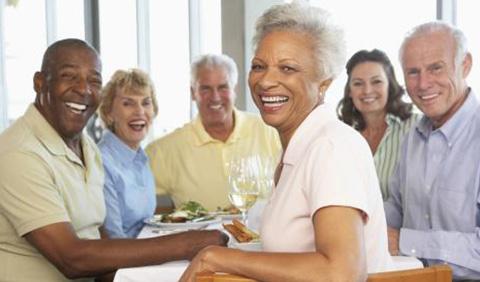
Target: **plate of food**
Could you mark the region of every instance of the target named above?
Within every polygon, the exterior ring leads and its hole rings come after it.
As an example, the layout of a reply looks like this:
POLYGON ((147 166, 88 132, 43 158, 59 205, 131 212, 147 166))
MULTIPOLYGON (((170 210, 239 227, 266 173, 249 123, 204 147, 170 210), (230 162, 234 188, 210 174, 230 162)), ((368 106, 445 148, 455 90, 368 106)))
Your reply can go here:
POLYGON ((158 227, 173 229, 200 229, 205 227, 211 224, 220 222, 220 219, 216 218, 217 217, 212 218, 202 221, 196 221, 174 222, 163 222, 160 220, 155 219, 155 217, 150 218, 144 221, 146 224, 158 227))
POLYGON ((249 229, 242 223, 236 219, 232 219, 232 224, 223 224, 224 229, 234 238, 229 242, 229 247, 234 248, 251 251, 262 251, 262 246, 259 235, 254 231, 249 229))
POLYGON ((183 204, 177 209, 173 212, 168 214, 158 215, 154 215, 153 217, 143 220, 146 224, 158 227, 166 228, 183 229, 198 229, 206 227, 210 224, 215 223, 221 221, 216 216, 209 214, 207 210, 200 204, 194 201, 190 201, 183 204))
POLYGON ((209 212, 210 215, 213 215, 219 217, 223 220, 226 220, 239 219, 242 217, 239 209, 233 206, 229 206, 224 208, 218 207, 216 211, 209 212))

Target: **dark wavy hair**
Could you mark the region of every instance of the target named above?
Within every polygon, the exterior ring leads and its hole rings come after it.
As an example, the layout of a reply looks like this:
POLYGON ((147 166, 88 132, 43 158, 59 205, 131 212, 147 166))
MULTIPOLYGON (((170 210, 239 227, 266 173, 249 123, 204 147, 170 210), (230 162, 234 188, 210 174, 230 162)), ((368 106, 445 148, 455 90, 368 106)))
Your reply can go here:
POLYGON ((349 59, 346 65, 346 69, 348 77, 344 90, 344 96, 340 101, 337 107, 337 113, 340 120, 360 131, 364 129, 366 125, 363 117, 359 111, 355 107, 352 99, 350 96, 350 86, 351 74, 354 67, 361 63, 368 62, 374 62, 379 63, 382 65, 388 80, 388 95, 386 107, 386 112, 398 117, 402 120, 408 119, 412 113, 412 104, 402 101, 402 97, 405 93, 404 89, 398 82, 395 76, 393 67, 387 55, 383 51, 376 49, 370 50, 372 51, 362 50, 357 52, 349 59))

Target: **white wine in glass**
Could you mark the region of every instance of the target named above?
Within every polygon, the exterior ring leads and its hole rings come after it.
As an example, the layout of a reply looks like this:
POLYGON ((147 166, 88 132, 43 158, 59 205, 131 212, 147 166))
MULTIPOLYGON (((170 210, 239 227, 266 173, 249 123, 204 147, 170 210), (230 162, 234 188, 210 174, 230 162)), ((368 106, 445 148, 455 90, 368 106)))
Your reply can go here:
POLYGON ((241 211, 244 224, 247 225, 247 212, 249 208, 253 206, 256 201, 259 194, 257 183, 257 175, 256 170, 257 166, 256 162, 256 158, 250 157, 245 157, 234 160, 229 163, 229 173, 228 177, 229 181, 229 199, 231 203, 241 211))
POLYGON ((229 195, 230 202, 241 211, 246 211, 253 206, 256 201, 259 194, 258 192, 249 193, 249 192, 243 193, 245 192, 230 192, 229 195))

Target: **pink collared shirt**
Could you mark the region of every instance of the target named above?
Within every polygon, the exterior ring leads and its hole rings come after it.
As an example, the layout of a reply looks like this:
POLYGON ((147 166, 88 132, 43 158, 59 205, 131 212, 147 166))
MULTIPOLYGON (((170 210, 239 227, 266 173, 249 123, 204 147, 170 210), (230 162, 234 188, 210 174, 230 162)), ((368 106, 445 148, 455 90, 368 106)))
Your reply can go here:
POLYGON ((311 252, 316 250, 315 245, 314 226, 312 222, 314 214, 318 209, 329 206, 344 206, 351 207, 361 210, 365 215, 364 234, 368 269, 369 273, 386 271, 392 269, 391 257, 388 252, 387 230, 382 198, 372 157, 368 146, 364 139, 354 130, 338 120, 330 110, 321 105, 311 112, 296 131, 287 148, 283 160, 283 168, 279 181, 270 198, 265 208, 262 221, 261 232, 263 247, 265 251, 281 252, 311 252))

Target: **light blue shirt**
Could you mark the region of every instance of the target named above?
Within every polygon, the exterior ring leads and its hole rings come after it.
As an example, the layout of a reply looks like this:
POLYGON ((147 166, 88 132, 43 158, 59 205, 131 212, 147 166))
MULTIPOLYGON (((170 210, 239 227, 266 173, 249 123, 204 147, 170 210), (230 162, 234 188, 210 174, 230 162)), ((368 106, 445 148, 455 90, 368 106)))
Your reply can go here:
POLYGON ((104 193, 107 211, 104 226, 107 232, 111 238, 135 238, 138 234, 144 225, 143 220, 150 217, 155 213, 156 201, 154 181, 148 162, 148 158, 143 149, 133 150, 110 131, 106 130, 98 145, 102 154, 103 163, 105 171, 105 178, 104 193))
POLYGON ((480 181, 480 104, 471 90, 464 103, 452 117, 440 128, 433 130, 431 121, 424 116, 413 131, 408 132, 403 142, 401 156, 390 182, 390 198, 384 203, 388 225, 401 230, 399 246, 402 254, 421 258, 428 264, 448 263, 452 267, 454 279, 480 279, 480 197, 479 193, 480 181))

